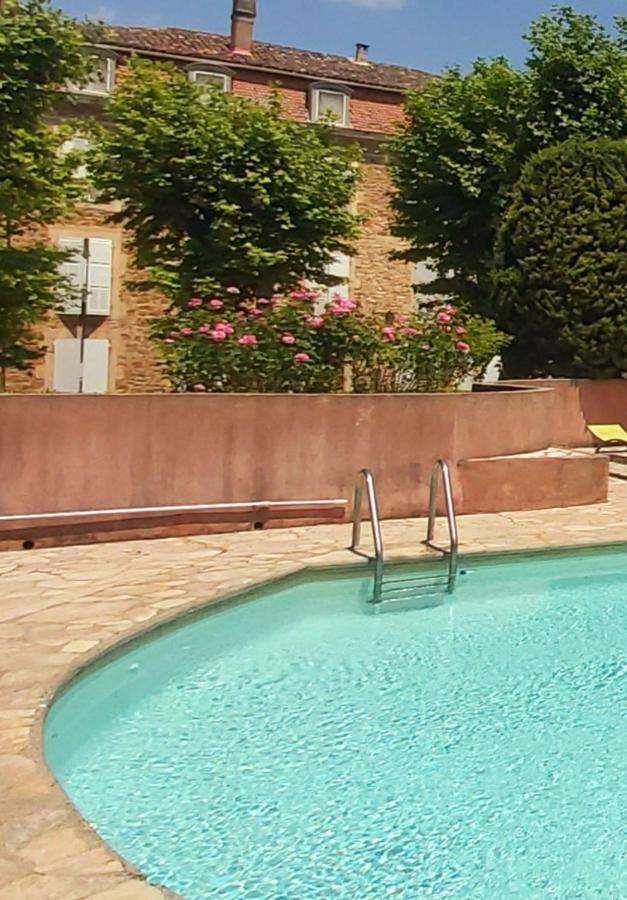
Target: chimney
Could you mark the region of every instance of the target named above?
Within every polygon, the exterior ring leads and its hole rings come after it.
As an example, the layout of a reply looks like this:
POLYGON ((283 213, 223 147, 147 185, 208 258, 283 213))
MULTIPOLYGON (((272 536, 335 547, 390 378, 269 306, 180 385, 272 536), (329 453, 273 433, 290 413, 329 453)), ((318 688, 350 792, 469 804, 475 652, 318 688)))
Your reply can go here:
POLYGON ((369 62, 368 57, 369 45, 364 43, 357 43, 355 57, 354 61, 357 63, 366 64, 369 62))
POLYGON ((231 30, 230 49, 232 53, 244 55, 251 55, 252 50, 253 32, 254 24, 256 16, 256 0, 233 0, 233 7, 231 19, 231 30))

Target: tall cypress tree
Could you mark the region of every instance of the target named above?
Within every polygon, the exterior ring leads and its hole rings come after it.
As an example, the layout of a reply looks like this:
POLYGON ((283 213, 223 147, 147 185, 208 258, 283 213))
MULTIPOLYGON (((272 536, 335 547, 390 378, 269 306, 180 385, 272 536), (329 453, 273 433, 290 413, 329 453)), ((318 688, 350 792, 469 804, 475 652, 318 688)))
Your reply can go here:
POLYGON ((498 324, 515 338, 504 354, 506 370, 510 376, 542 375, 593 377, 619 377, 627 371, 627 142, 603 138, 595 141, 571 140, 536 154, 527 164, 515 188, 512 201, 498 235, 493 275, 494 287, 494 311, 498 324))

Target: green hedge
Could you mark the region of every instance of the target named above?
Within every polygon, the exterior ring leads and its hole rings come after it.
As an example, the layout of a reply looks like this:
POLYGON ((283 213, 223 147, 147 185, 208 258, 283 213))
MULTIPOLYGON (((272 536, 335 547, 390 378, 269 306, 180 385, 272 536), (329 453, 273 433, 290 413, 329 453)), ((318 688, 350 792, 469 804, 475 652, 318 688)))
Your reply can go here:
POLYGON ((541 152, 528 162, 514 191, 513 198, 498 235, 494 271, 494 310, 497 324, 515 338, 504 354, 505 370, 511 376, 545 375, 591 377, 620 377, 627 369, 627 141, 601 139, 594 141, 571 140, 541 152))

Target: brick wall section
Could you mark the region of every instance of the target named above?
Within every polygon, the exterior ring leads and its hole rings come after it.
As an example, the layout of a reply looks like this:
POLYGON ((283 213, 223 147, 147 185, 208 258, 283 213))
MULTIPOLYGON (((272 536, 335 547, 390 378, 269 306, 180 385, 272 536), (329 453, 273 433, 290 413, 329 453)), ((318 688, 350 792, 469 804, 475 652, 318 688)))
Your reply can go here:
POLYGON ((363 89, 354 91, 350 99, 350 126, 356 129, 386 134, 393 133, 403 118, 403 111, 398 94, 363 89))
MULTIPOLYGON (((353 88, 349 96, 349 124, 351 128, 361 131, 389 134, 394 132, 403 116, 401 99, 397 93, 361 88, 353 88)), ((232 79, 232 90, 234 94, 254 100, 262 100, 268 98, 273 90, 277 90, 283 102, 286 115, 299 121, 307 121, 309 117, 309 83, 301 79, 282 77, 270 82, 268 76, 255 72, 243 75, 238 72, 232 79)))
POLYGON ((306 86, 302 80, 282 77, 273 82, 261 73, 251 73, 244 78, 238 73, 232 80, 232 89, 233 93, 251 100, 259 101, 268 99, 274 90, 278 90, 283 104, 284 111, 286 115, 299 121, 306 121, 309 117, 306 86))
POLYGON ((356 197, 356 210, 363 218, 352 267, 351 284, 354 294, 367 307, 381 313, 393 310, 407 312, 413 308, 413 299, 411 269, 408 263, 390 260, 392 252, 399 249, 399 240, 390 234, 392 211, 389 204, 391 186, 389 173, 386 166, 380 163, 366 162, 362 165, 360 182, 356 197))

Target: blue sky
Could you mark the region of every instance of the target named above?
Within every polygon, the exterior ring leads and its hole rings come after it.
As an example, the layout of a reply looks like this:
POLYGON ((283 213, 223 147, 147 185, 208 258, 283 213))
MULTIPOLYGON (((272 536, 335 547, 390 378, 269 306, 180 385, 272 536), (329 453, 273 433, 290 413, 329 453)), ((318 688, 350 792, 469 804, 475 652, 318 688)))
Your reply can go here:
MULTIPOLYGON (((523 60, 525 49, 521 36, 531 19, 550 8, 552 0, 398 0, 258 0, 257 39, 350 56, 357 41, 371 44, 371 59, 402 64, 437 72, 450 63, 465 66, 475 57, 504 54, 516 61, 523 60)), ((60 6, 73 15, 98 17, 119 24, 167 25, 223 32, 228 30, 232 0, 190 0, 177 4, 161 0, 66 0, 60 0, 60 6)), ((611 23, 613 15, 625 13, 625 0, 572 0, 571 5, 579 10, 595 14, 605 23, 611 23)))

